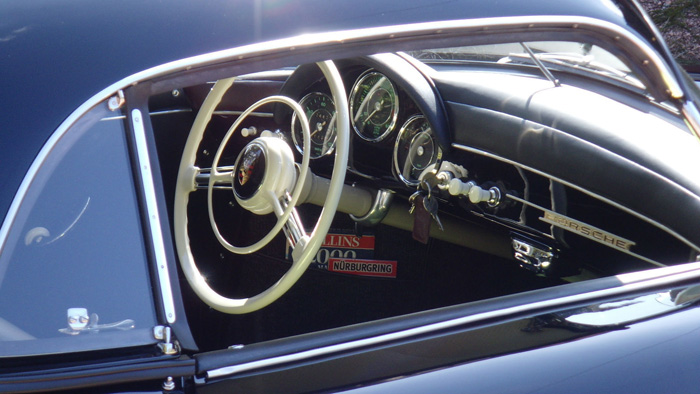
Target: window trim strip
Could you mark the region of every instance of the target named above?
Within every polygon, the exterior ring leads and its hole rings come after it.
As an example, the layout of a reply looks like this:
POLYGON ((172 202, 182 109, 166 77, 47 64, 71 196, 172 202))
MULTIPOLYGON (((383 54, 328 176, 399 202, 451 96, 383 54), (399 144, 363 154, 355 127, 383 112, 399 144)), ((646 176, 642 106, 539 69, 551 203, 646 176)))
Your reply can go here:
POLYGON ((157 205, 155 187, 151 166, 142 114, 140 110, 136 109, 131 111, 131 118, 139 166, 138 170, 143 184, 143 196, 146 203, 146 209, 153 248, 156 261, 157 273, 166 321, 170 324, 175 323, 176 317, 175 306, 162 231, 160 223, 160 216, 157 205))

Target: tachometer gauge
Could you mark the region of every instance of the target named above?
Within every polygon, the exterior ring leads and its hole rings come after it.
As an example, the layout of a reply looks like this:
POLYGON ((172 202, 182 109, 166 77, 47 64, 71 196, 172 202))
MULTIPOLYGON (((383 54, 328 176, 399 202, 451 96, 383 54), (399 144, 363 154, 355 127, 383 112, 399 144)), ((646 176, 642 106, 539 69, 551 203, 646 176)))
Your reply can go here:
POLYGON ((351 92, 350 99, 351 122, 357 135, 367 141, 378 142, 384 139, 394 129, 398 114, 398 98, 396 90, 392 82, 384 75, 375 71, 368 71, 357 80, 351 92))
MULTIPOLYGON (((301 107, 303 108, 309 121, 311 139, 310 142, 310 158, 314 159, 332 153, 336 140, 336 115, 334 101, 326 94, 318 92, 314 92, 306 95, 300 102, 301 107)), ((303 135, 301 127, 298 121, 294 115, 292 121, 292 136, 295 146, 300 153, 303 153, 303 135)))
POLYGON ((418 184, 418 179, 421 173, 429 166, 436 163, 442 154, 433 134, 430 125, 423 115, 415 115, 406 121, 400 130, 394 148, 394 166, 397 176, 405 183, 410 186, 414 186, 418 184))

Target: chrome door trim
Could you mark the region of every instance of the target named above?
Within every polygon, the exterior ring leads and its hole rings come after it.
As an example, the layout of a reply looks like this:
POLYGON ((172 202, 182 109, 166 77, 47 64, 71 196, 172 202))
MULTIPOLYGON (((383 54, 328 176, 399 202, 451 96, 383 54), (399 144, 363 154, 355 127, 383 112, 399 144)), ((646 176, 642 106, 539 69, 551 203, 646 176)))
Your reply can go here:
POLYGON ((296 353, 228 366, 206 371, 206 379, 216 379, 230 377, 237 374, 291 363, 319 357, 326 357, 346 352, 426 335, 471 324, 518 315, 538 310, 560 308, 567 305, 584 303, 594 299, 622 296, 628 293, 654 287, 671 286, 679 281, 690 280, 696 280, 700 278, 700 263, 692 263, 681 266, 669 267, 639 273, 625 274, 616 276, 622 285, 617 287, 569 296, 496 310, 462 317, 409 329, 339 344, 322 347, 296 353))

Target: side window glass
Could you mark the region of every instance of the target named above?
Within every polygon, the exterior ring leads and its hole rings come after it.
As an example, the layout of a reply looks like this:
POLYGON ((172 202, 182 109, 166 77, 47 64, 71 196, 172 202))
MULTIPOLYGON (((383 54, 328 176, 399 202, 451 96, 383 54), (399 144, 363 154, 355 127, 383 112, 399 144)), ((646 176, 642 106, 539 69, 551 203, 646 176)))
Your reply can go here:
POLYGON ((143 234, 123 121, 103 103, 88 112, 60 137, 37 170, 16 212, 11 212, 5 220, 12 220, 6 239, 0 239, 2 251, 0 259, 0 356, 27 355, 142 345, 153 341, 151 331, 156 322, 143 234))

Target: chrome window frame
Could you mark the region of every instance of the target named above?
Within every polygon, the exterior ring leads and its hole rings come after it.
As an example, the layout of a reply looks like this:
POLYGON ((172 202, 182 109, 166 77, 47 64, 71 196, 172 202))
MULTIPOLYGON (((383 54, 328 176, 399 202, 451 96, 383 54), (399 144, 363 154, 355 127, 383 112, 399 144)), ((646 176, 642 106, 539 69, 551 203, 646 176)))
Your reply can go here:
MULTIPOLYGON (((460 45, 474 45, 486 42, 485 36, 496 35, 513 41, 526 40, 518 37, 523 34, 554 34, 558 31, 573 29, 579 34, 615 43, 635 55, 643 64, 644 75, 651 81, 660 81, 660 86, 651 86, 658 92, 662 92, 657 100, 668 99, 675 100, 696 135, 700 134, 700 115, 692 102, 688 100, 672 71, 659 54, 647 43, 634 33, 612 23, 587 17, 567 16, 527 16, 523 17, 491 18, 434 22, 306 35, 234 48, 170 62, 129 76, 104 89, 78 107, 54 132, 42 148, 25 175, 0 228, 0 254, 4 248, 10 228, 14 222, 19 209, 36 174, 60 138, 89 110, 118 92, 145 81, 156 80, 173 75, 178 75, 185 79, 193 70, 204 69, 208 78, 226 75, 225 62, 254 62, 276 54, 287 54, 287 60, 307 58, 315 53, 318 58, 331 53, 349 55, 356 53, 365 54, 399 44, 407 49, 420 44, 424 47, 432 44, 437 47, 460 40, 460 45)), ((161 301, 166 309, 172 304, 172 294, 167 294, 169 286, 165 286, 166 291, 161 291, 161 301)), ((700 279, 700 267, 691 264, 692 268, 683 279, 700 279)), ((173 283, 170 273, 166 270, 161 272, 161 283, 173 283)), ((156 220, 150 225, 158 227, 151 237, 162 237, 162 230, 156 220)), ((142 176, 146 179, 154 176, 150 167, 141 169, 142 176)), ((171 323, 176 320, 174 315, 167 321, 171 323)), ((149 196, 141 195, 142 200, 148 200, 149 196)), ((156 244, 163 243, 152 239, 156 244)), ((600 296, 592 293, 590 297, 600 296)), ((579 295, 583 299, 589 296, 579 295)))

